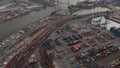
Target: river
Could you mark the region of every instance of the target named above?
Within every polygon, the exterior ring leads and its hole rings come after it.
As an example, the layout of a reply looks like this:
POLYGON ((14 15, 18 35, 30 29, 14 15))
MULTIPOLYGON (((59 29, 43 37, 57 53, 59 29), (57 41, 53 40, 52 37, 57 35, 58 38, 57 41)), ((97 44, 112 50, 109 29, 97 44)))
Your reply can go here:
MULTIPOLYGON (((19 29, 20 29, 25 26, 30 24, 38 20, 47 16, 58 9, 63 9, 67 10, 67 6, 68 8, 67 4, 62 4, 56 7, 48 7, 45 9, 39 11, 35 11, 23 16, 18 17, 8 21, 0 23, 0 40, 6 37, 12 33, 18 30, 19 29)), ((76 4, 78 1, 81 2, 85 0, 69 0, 70 1, 70 4, 76 4)), ((60 0, 60 2, 65 3, 67 3, 69 1, 67 0, 60 0)))

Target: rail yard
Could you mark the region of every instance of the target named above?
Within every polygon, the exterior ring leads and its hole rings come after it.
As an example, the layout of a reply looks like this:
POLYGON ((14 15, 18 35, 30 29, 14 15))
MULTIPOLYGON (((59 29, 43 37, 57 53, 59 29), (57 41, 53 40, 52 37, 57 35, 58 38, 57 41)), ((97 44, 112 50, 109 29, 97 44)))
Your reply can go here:
MULTIPOLYGON (((17 59, 17 57, 15 60, 15 56, 16 58, 18 55, 18 58, 21 62, 21 59, 24 60, 20 63, 24 64, 22 62, 23 62, 26 57, 27 59, 27 55, 28 56, 33 52, 30 52, 27 50, 35 49, 37 46, 38 43, 39 44, 43 42, 52 31, 54 31, 54 28, 56 28, 62 25, 63 24, 65 23, 62 23, 58 24, 55 22, 59 21, 57 22, 61 21, 62 22, 61 20, 56 20, 60 18, 66 21, 68 18, 69 20, 69 16, 63 17, 63 15, 60 15, 56 16, 56 15, 49 18, 49 17, 46 18, 41 20, 35 24, 30 26, 27 26, 30 28, 26 28, 26 32, 25 30, 20 30, 13 35, 12 36, 13 40, 16 39, 14 40, 18 39, 18 40, 11 43, 14 45, 9 45, 9 40, 10 42, 11 40, 12 39, 8 40, 7 38, 8 41, 3 41, 2 44, 4 45, 1 45, 1 53, 2 51, 1 56, 1 62, 5 61, 7 61, 2 64, 7 64, 9 62, 11 63, 7 65, 9 66, 5 67, 7 68, 11 67, 9 65, 11 65, 15 64, 17 59), (44 21, 45 23, 41 25, 39 25, 37 24, 42 24, 40 23, 44 21), (55 20, 57 21, 52 23, 50 22, 55 21, 55 20), (20 37, 25 37, 21 39, 20 37), (28 53, 26 53, 27 51, 29 52, 28 53), (37 45, 36 46, 32 46, 35 45, 37 45), (19 56, 20 54, 22 56, 19 56), (10 59, 13 58, 12 60, 10 59), (18 33, 19 31, 19 35, 18 33), (16 36, 17 34, 17 38, 16 36), (8 45, 6 45, 7 43, 8 45), (12 62, 13 64, 11 64, 12 62), (53 26, 54 25, 56 26, 53 26), (31 42, 32 41, 34 42, 31 42), (7 46, 4 46, 5 45, 7 46)), ((70 18, 71 20, 71 15, 70 18)), ((11 36, 9 37, 11 38, 11 36)))
MULTIPOLYGON (((63 9, 59 9, 51 13, 51 14, 28 25, 23 27, 23 28, 16 31, 6 38, 0 42, 0 68, 120 68, 120 21, 120 17, 119 13, 120 9, 119 5, 116 5, 117 3, 113 1, 115 3, 112 3, 112 0, 110 1, 98 1, 92 2, 86 1, 78 3, 75 5, 69 6, 69 0, 68 1, 68 8, 67 10, 63 9), (94 9, 100 10, 99 9, 102 11, 94 11, 94 9), (95 7, 93 9, 93 6, 97 6, 95 7), (101 9, 105 9, 106 10, 101 10, 101 9)), ((27 2, 19 2, 19 6, 17 2, 11 4, 5 8, 3 8, 8 10, 0 10, 0 13, 3 13, 0 19, 0 22, 5 21, 10 18, 10 19, 17 15, 21 15, 27 12, 31 12, 35 10, 38 11, 43 9, 41 8, 46 8, 46 6, 53 7, 55 7, 52 10, 58 7, 59 1, 49 0, 51 1, 47 0, 43 3, 39 1, 37 1, 41 3, 27 2), (4 19, 2 18, 5 17, 4 19)))

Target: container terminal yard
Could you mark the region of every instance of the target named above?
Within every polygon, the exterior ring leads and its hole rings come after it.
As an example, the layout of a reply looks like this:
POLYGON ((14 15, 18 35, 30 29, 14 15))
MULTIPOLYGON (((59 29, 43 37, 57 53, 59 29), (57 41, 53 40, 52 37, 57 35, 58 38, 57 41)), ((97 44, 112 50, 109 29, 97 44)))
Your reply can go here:
MULTIPOLYGON (((8 36, 0 42, 0 68, 120 68, 120 20, 120 15, 119 13, 120 9, 119 2, 116 0, 117 1, 112 0, 106 1, 102 0, 98 1, 93 1, 87 0, 82 2, 78 2, 76 5, 68 6, 72 4, 70 4, 70 0, 67 1, 68 9, 57 9, 59 10, 53 12, 49 15, 43 18, 33 22, 33 23, 26 26, 24 26, 20 29, 8 36), (107 9, 101 11, 100 12, 98 7, 106 8, 107 9), (97 7, 93 9, 93 5, 97 7), (77 10, 72 8, 77 8, 77 10)), ((22 14, 25 12, 42 11, 41 7, 42 8, 50 6, 51 7, 59 7, 60 4, 67 4, 62 2, 52 0, 43 2, 38 0, 27 3, 23 1, 15 0, 14 5, 13 3, 3 9, 8 10, 4 12, 2 7, 0 14, 1 16, 1 24, 4 20, 6 21, 10 17, 12 18, 18 14, 22 14), (2 18, 4 17, 5 15, 7 18, 3 20, 2 18)))

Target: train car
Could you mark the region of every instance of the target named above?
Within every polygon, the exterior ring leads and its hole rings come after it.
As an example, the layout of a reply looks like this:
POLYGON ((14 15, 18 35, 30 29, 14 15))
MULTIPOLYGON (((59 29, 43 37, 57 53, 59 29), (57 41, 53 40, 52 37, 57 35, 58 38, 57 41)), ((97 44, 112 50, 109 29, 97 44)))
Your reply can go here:
POLYGON ((16 59, 14 58, 10 60, 8 64, 5 65, 5 68, 17 68, 16 65, 17 67, 16 63, 16 59))

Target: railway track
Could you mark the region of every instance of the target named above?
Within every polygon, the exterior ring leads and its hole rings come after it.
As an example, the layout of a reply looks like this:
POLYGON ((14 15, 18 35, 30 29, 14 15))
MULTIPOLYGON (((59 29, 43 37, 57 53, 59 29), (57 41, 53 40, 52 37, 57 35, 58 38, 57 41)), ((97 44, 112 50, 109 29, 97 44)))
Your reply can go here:
POLYGON ((46 28, 42 31, 38 31, 38 33, 37 33, 32 36, 32 40, 27 44, 23 44, 22 48, 21 46, 20 49, 19 48, 18 52, 16 52, 14 57, 9 61, 5 68, 11 68, 15 65, 19 66, 16 68, 20 67, 18 68, 22 68, 22 67, 25 63, 26 61, 36 48, 40 46, 38 45, 41 44, 48 38, 50 34, 58 28, 66 23, 68 23, 66 22, 72 19, 72 17, 68 18, 66 18, 68 17, 64 18, 64 20, 54 25, 52 25, 46 28))

